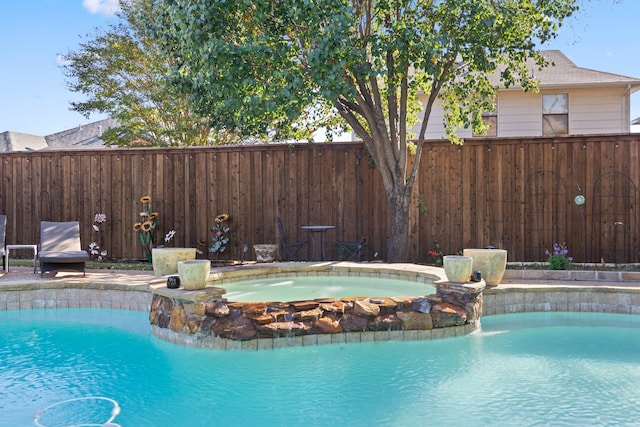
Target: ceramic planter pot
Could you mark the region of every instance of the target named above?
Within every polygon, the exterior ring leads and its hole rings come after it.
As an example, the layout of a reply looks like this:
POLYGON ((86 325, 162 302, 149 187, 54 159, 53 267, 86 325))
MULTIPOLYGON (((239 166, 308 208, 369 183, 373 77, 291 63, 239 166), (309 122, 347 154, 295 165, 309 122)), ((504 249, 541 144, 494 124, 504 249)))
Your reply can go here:
POLYGON ((178 273, 178 262, 185 260, 194 260, 196 257, 196 248, 152 248, 152 261, 154 273, 156 277, 168 276, 169 275, 174 275, 178 273))
POLYGON ((253 246, 257 262, 272 262, 276 259, 278 251, 278 246, 274 244, 257 244, 253 246))
POLYGON ((195 290, 204 289, 206 286, 210 271, 211 266, 211 262, 207 260, 198 259, 200 260, 194 260, 178 261, 178 270, 181 286, 186 290, 195 290))
POLYGON ((469 256, 449 255, 443 256, 443 264, 446 276, 450 282, 461 283, 465 283, 469 281, 473 270, 473 258, 469 256))
POLYGON ((463 255, 473 257, 473 271, 480 271, 482 278, 488 286, 497 286, 501 281, 504 275, 506 269, 507 255, 507 251, 503 249, 463 249, 463 255))

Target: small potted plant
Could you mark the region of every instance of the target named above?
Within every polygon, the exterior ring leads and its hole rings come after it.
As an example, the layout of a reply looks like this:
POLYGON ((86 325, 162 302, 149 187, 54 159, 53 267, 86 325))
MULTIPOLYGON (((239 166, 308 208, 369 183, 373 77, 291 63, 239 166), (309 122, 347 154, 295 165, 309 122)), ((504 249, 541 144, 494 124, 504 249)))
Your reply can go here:
POLYGON ((278 246, 274 244, 256 244, 253 246, 257 262, 273 262, 277 258, 278 250, 278 246))

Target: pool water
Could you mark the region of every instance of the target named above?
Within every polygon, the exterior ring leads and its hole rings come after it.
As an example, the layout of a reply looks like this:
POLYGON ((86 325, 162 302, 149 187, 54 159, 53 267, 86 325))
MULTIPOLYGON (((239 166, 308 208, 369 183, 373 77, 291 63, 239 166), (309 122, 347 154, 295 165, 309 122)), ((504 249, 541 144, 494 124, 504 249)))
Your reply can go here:
POLYGON ((484 317, 481 331, 469 336, 434 341, 369 343, 290 348, 267 351, 216 351, 188 348, 158 340, 149 333, 147 314, 112 310, 64 310, 0 311, 0 426, 32 426, 34 413, 58 401, 85 396, 105 396, 118 402, 122 412, 112 421, 123 426, 242 426, 301 425, 318 426, 347 424, 351 426, 463 425, 467 426, 588 425, 637 425, 640 414, 640 316, 587 313, 534 313, 484 317))
POLYGON ((323 298, 340 298, 357 296, 372 297, 417 296, 424 296, 437 293, 435 287, 431 284, 420 283, 411 281, 379 278, 371 278, 340 276, 306 276, 304 277, 276 278, 257 279, 249 281, 233 282, 217 286, 225 288, 228 292, 224 295, 229 301, 238 302, 277 301, 290 301, 323 298))

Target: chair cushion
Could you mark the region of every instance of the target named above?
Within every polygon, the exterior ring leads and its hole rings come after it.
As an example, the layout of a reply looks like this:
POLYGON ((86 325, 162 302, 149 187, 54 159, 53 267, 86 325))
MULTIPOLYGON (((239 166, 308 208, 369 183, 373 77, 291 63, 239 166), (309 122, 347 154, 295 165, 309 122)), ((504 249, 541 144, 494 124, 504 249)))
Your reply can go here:
POLYGON ((89 256, 87 252, 83 251, 67 251, 63 252, 59 251, 41 251, 39 254, 39 258, 42 262, 57 263, 66 263, 85 262, 89 260, 89 256))
POLYGON ((41 221, 41 234, 40 247, 41 251, 64 251, 62 252, 82 251, 80 236, 79 221, 57 222, 41 221))

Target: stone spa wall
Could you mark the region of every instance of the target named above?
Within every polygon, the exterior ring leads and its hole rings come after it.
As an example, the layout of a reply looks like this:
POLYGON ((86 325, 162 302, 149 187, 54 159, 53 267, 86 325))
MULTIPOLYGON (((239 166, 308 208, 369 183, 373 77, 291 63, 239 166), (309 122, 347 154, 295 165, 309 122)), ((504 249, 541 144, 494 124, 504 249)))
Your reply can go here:
POLYGON ((477 329, 482 309, 482 293, 484 282, 461 284, 440 281, 435 283, 437 294, 418 297, 381 297, 369 298, 359 297, 282 302, 229 302, 224 297, 224 289, 210 286, 201 291, 187 291, 180 289, 168 289, 163 283, 151 284, 153 296, 150 312, 150 321, 153 333, 161 339, 196 347, 219 349, 247 349, 256 350, 282 347, 372 341, 437 339, 467 334, 477 329))

